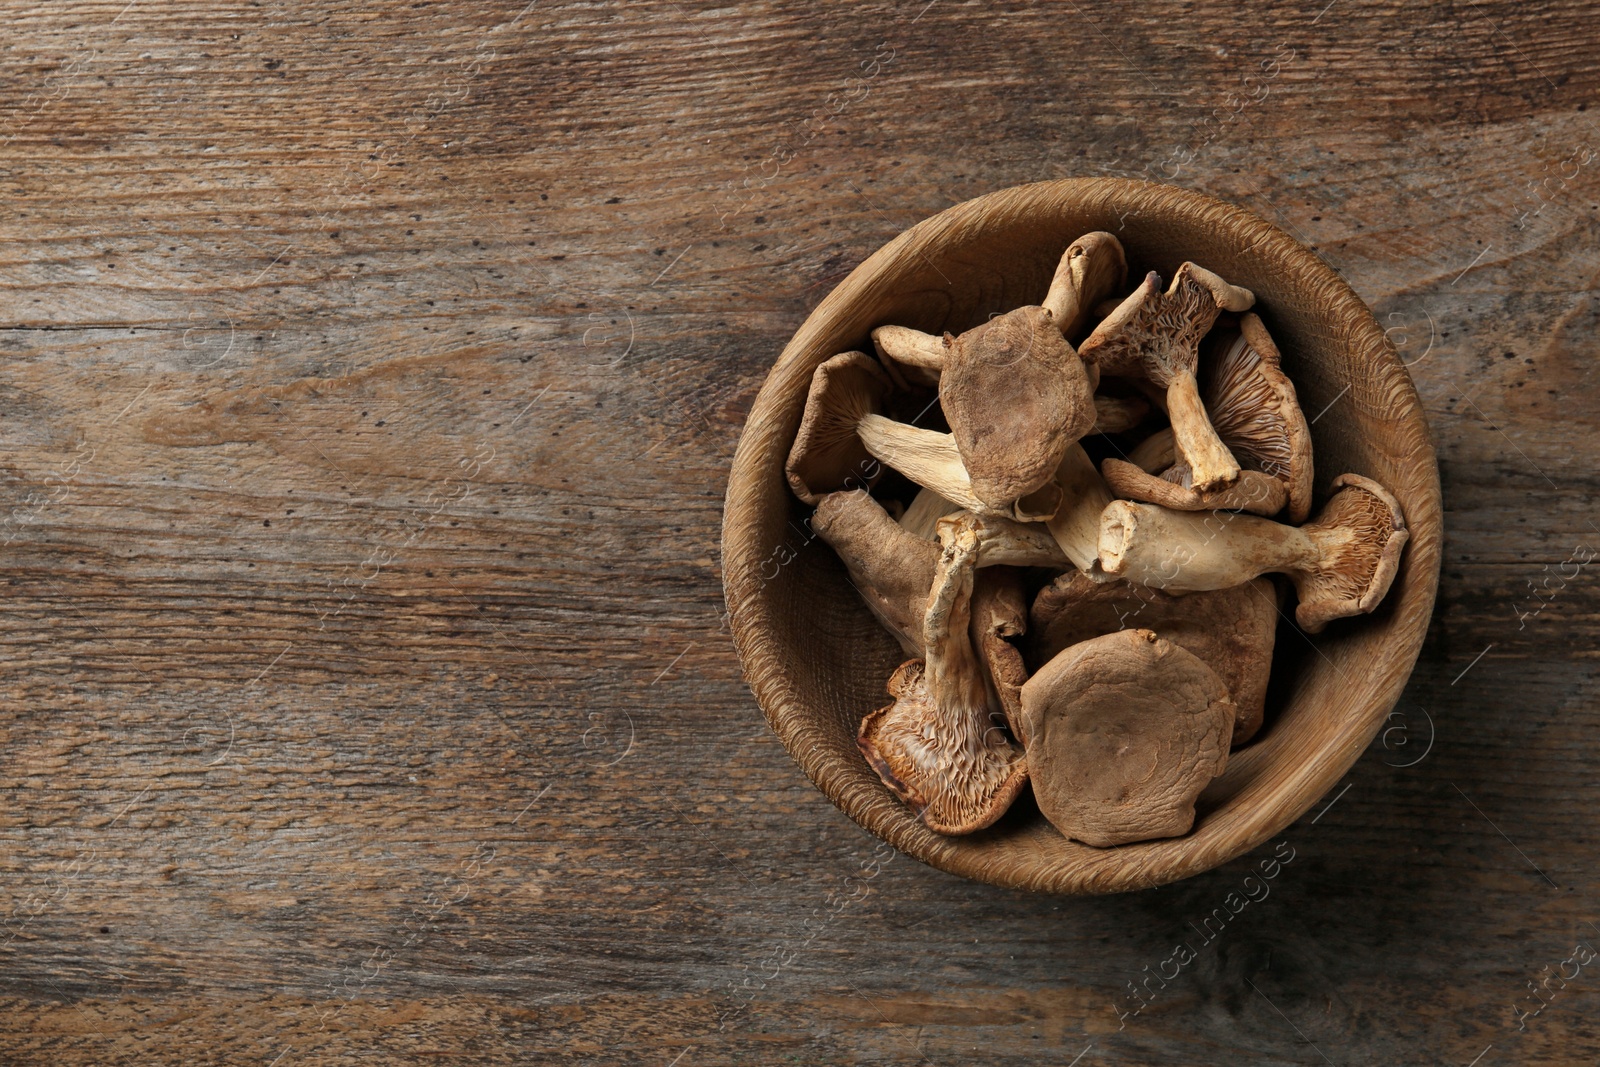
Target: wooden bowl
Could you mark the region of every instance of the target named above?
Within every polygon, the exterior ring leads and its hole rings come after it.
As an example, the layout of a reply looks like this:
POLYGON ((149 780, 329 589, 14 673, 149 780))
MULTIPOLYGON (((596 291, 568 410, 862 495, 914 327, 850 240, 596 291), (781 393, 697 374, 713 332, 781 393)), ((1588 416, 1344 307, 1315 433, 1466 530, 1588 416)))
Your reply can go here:
POLYGON ((1413 382, 1367 307, 1331 268, 1281 230, 1248 211, 1175 187, 1118 179, 1057 180, 1012 188, 957 205, 907 230, 868 258, 822 301, 787 344, 754 403, 730 471, 723 530, 724 583, 733 636, 749 683, 773 730, 813 782, 854 821, 913 857, 946 871, 1003 886, 1064 893, 1110 893, 1154 886, 1197 874, 1247 852, 1290 825, 1342 778, 1385 721, 1415 664, 1435 599, 1441 552, 1441 501, 1436 459, 1413 382), (872 350, 868 331, 884 323, 958 334, 998 312, 1041 301, 1059 256, 1074 239, 1096 229, 1113 232, 1127 249, 1132 279, 1153 268, 1167 278, 1188 258, 1253 291, 1312 426, 1319 503, 1333 478, 1348 471, 1374 478, 1399 498, 1411 533, 1392 590, 1374 614, 1335 622, 1315 637, 1282 632, 1266 728, 1202 794, 1194 829, 1184 837, 1099 849, 1067 841, 1025 801, 988 831, 945 838, 923 827, 880 781, 855 746, 860 718, 889 701, 884 684, 903 654, 862 603, 829 546, 809 534, 806 509, 787 489, 783 471, 815 367, 842 350, 872 350))

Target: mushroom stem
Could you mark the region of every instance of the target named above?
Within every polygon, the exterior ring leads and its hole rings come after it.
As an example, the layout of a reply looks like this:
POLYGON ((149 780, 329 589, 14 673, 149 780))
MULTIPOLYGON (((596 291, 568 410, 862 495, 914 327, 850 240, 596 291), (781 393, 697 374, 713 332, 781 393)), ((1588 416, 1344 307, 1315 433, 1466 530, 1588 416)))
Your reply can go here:
POLYGON ((1147 473, 1155 475, 1171 466, 1176 460, 1175 444, 1172 431, 1169 426, 1154 433, 1139 444, 1127 455, 1127 460, 1147 473))
POLYGON ((960 510, 959 506, 929 489, 924 488, 919 491, 898 521, 900 526, 917 537, 932 540, 936 539, 935 525, 940 518, 960 510))
POLYGON ((1307 632, 1317 632, 1334 619, 1372 611, 1390 588, 1408 534, 1398 501, 1380 485, 1359 475, 1345 474, 1333 481, 1334 494, 1314 521, 1298 528, 1245 514, 1225 512, 1179 512, 1152 505, 1118 501, 1104 509, 1099 542, 1101 564, 1106 571, 1144 585, 1177 593, 1229 588, 1269 572, 1286 573, 1295 584, 1299 598, 1295 619, 1307 632))
POLYGON ((921 384, 937 385, 944 365, 948 346, 944 338, 901 326, 888 325, 876 328, 870 333, 879 358, 912 370, 908 377, 921 384))
POLYGON ((1125 253, 1116 237, 1108 232, 1096 231, 1079 238, 1066 250, 1058 264, 1042 306, 1051 312, 1053 319, 1065 337, 1070 340, 1078 336, 1087 324, 1096 306, 1125 282, 1127 270, 1125 253))
POLYGON ((972 590, 981 541, 974 530, 951 522, 940 526, 941 548, 923 626, 925 661, 911 660, 899 667, 889 683, 895 702, 863 719, 857 745, 888 787, 914 808, 927 827, 943 834, 967 834, 990 825, 1006 811, 1026 781, 1027 771, 1022 751, 1006 736, 998 699, 992 697, 970 636, 972 590))
POLYGON ((1252 515, 1229 512, 1181 512, 1154 505, 1117 500, 1103 511, 1099 533, 1099 560, 1106 572, 1133 582, 1175 594, 1229 588, 1270 572, 1297 574, 1314 568, 1324 554, 1314 534, 1252 515))
POLYGON ((1003 565, 1023 567, 1036 566, 1065 568, 1073 564, 1047 530, 1035 524, 1024 524, 993 516, 980 516, 970 512, 961 512, 939 519, 936 525, 938 539, 943 543, 960 531, 969 531, 978 539, 978 548, 973 567, 1003 565))
POLYGON ((1205 491, 1232 484, 1239 477, 1240 467, 1230 451, 1217 434, 1208 417, 1193 373, 1186 369, 1179 369, 1172 374, 1167 386, 1166 397, 1176 451, 1187 463, 1192 473, 1192 484, 1195 489, 1205 491))
POLYGON ((913 482, 970 511, 1027 521, 1039 521, 1055 513, 1060 503, 1060 490, 1050 483, 1012 503, 1008 511, 998 512, 977 498, 952 435, 897 422, 876 414, 866 414, 857 423, 858 437, 870 455, 903 474, 913 482))
POLYGON ((1106 580, 1099 559, 1101 513, 1114 500, 1110 490, 1081 445, 1074 444, 1067 451, 1057 469, 1056 483, 1062 494, 1062 505, 1047 522, 1048 531, 1062 551, 1079 570, 1098 581, 1106 580))

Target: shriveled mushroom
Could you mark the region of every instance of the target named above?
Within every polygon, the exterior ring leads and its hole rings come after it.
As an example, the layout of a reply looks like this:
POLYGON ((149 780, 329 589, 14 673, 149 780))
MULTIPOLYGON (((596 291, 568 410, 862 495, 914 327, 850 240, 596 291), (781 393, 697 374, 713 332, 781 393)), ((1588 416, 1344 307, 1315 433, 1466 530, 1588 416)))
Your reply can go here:
POLYGON ((935 524, 939 519, 960 509, 959 505, 944 498, 932 490, 921 488, 898 521, 903 528, 919 537, 931 540, 936 539, 935 524))
POLYGON ((1022 687, 1023 716, 1028 738, 1027 761, 1041 813, 1066 836, 1092 846, 1103 847, 1184 834, 1193 827, 1197 795, 1225 767, 1236 713, 1221 678, 1193 654, 1147 629, 1130 629, 1088 640, 1059 653, 1022 687))
POLYGON ((1084 360, 1097 362, 1102 373, 1145 378, 1164 390, 1178 455, 1188 464, 1194 487, 1205 491, 1230 484, 1238 477, 1239 466, 1212 426, 1201 399, 1195 374, 1201 340, 1222 310, 1243 311, 1255 303, 1253 294, 1190 262, 1182 263, 1169 288, 1162 293, 1160 276, 1154 272, 1085 339, 1079 353, 1084 360))
POLYGON ((845 565, 852 582, 871 611, 899 641, 907 656, 922 656, 923 621, 939 555, 939 545, 898 525, 869 493, 863 490, 835 492, 822 497, 811 520, 811 528, 833 548, 845 565))
POLYGON ((974 577, 969 634, 994 696, 998 701, 1014 737, 1021 743, 1026 743, 1021 714, 1020 691, 1029 676, 1023 654, 1009 639, 1025 635, 1027 624, 1027 604, 1023 570, 1008 566, 993 566, 978 570, 974 577))
POLYGON ((1014 522, 1003 518, 962 511, 939 519, 936 524, 936 532, 941 543, 945 543, 959 531, 969 531, 976 537, 978 548, 973 564, 976 568, 1003 565, 1027 567, 1032 566, 1063 568, 1071 565, 1071 561, 1048 530, 1037 525, 1014 522))
POLYGON ((1125 284, 1127 272, 1126 256, 1118 239, 1109 232, 1096 231, 1079 238, 1066 250, 1058 264, 1042 306, 1050 312, 1055 323, 1068 340, 1078 338, 1088 323, 1095 307, 1125 284))
POLYGON ((1152 474, 1158 473, 1172 466, 1176 461, 1175 444, 1170 426, 1154 433, 1139 443, 1128 455, 1127 460, 1142 470, 1152 474))
POLYGON ((802 501, 815 505, 823 494, 846 489, 870 487, 881 473, 881 467, 858 435, 858 426, 864 418, 877 416, 892 386, 888 376, 870 356, 855 351, 838 354, 821 364, 813 374, 800 429, 786 461, 786 477, 791 488, 802 501))
POLYGON ((1048 482, 1065 449, 1092 429, 1096 416, 1091 387, 1081 360, 1043 307, 1025 306, 991 319, 948 342, 939 388, 940 401, 978 499, 997 512, 1048 482))
POLYGON ((938 386, 949 343, 949 335, 940 337, 902 326, 886 325, 872 330, 871 335, 877 354, 886 366, 899 371, 908 382, 923 385, 938 386))
POLYGON ((1060 490, 1051 482, 997 510, 976 495, 953 435, 896 422, 876 414, 867 414, 856 423, 856 431, 867 452, 901 473, 920 486, 933 491, 966 509, 985 514, 997 514, 1023 521, 1040 521, 1054 514, 1060 503, 1060 490))
POLYGON ((1286 573, 1295 584, 1299 599, 1295 620, 1313 634, 1335 619, 1372 611, 1385 595, 1393 579, 1408 534, 1398 501, 1378 483, 1352 473, 1334 479, 1334 494, 1314 521, 1297 528, 1248 514, 1173 511, 1154 505, 1117 501, 1105 508, 1100 526, 1099 559, 1105 571, 1137 583, 1177 593, 1229 588, 1268 572, 1286 573))
POLYGON ((1062 501, 1056 512, 1047 522, 1049 532, 1073 565, 1093 579, 1099 580, 1105 577, 1097 559, 1101 512, 1114 498, 1082 446, 1073 444, 1063 457, 1056 473, 1056 485, 1061 489, 1062 501))
POLYGON ((1031 660, 1042 665, 1068 647, 1105 634, 1132 628, 1148 629, 1194 654, 1217 674, 1226 687, 1237 711, 1230 744, 1240 746, 1253 737, 1262 724, 1278 619, 1278 590, 1272 578, 1262 578, 1228 589, 1178 596, 1116 580, 1096 582, 1077 570, 1062 574, 1039 591, 1029 612, 1027 628, 1031 660))
POLYGON ((944 538, 924 622, 925 659, 905 662, 888 682, 894 702, 862 719, 857 744, 887 786, 916 811, 926 826, 943 834, 966 834, 989 826, 1008 808, 1028 778, 1023 751, 1006 736, 1003 712, 994 705, 969 635, 972 590, 979 539, 972 530, 953 524, 940 528, 944 538))
POLYGON ((1185 464, 1175 464, 1159 475, 1148 473, 1134 463, 1110 457, 1102 462, 1101 471, 1106 483, 1117 496, 1183 511, 1217 510, 1240 510, 1263 516, 1272 516, 1282 510, 1288 498, 1287 486, 1273 475, 1254 470, 1242 470, 1233 484, 1204 492, 1193 487, 1191 473, 1185 464))
POLYGON ((1287 495, 1287 521, 1298 525, 1309 516, 1312 504, 1313 457, 1311 435, 1291 381, 1281 370, 1279 352, 1258 315, 1249 312, 1241 317, 1237 331, 1215 335, 1200 369, 1201 392, 1213 427, 1245 472, 1257 471, 1282 481, 1287 495))

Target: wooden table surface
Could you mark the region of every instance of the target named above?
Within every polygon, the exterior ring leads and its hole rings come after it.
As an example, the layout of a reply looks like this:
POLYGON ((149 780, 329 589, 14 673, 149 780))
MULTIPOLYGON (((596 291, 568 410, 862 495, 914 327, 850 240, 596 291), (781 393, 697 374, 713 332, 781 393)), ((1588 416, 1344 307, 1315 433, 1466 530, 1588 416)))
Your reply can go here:
POLYGON ((1600 1057, 1600 796, 1596 473, 1600 163, 1596 5, 1565 2, 1222 4, 689 4, 87 0, 0 9, 0 461, 6 667, 0 718, 0 1056, 3 1064, 410 1063, 1594 1064, 1600 1057), (958 201, 1021 182, 1081 174, 1170 180, 1252 208, 1315 247, 1370 304, 1412 369, 1439 446, 1447 510, 1446 560, 1429 644, 1390 726, 1332 795, 1271 847, 1183 884, 1111 899, 1040 898, 965 882, 885 851, 810 786, 769 731, 744 684, 722 617, 718 552, 722 489, 743 416, 785 339, 846 272, 903 228, 958 201), (1265 898, 1234 907, 1246 876, 1275 851, 1284 863, 1265 898), (1165 962, 1186 938, 1198 957, 1173 976, 1165 962), (1229 922, 1210 940, 1195 932, 1218 907, 1229 922))

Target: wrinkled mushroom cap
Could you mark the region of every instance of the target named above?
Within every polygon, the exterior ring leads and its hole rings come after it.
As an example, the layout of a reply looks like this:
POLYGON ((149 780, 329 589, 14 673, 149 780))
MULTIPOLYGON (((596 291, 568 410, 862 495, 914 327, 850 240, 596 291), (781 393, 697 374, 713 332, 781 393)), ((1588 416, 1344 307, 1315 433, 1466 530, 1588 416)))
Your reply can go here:
POLYGON ((864 489, 827 494, 820 499, 810 527, 833 548, 845 565, 851 581, 871 611, 899 641, 908 656, 923 655, 923 621, 939 555, 938 545, 903 528, 864 489))
POLYGON ((1409 536, 1398 500, 1376 481, 1354 474, 1344 474, 1333 480, 1334 493, 1313 522, 1301 528, 1314 537, 1323 555, 1315 569, 1294 575, 1299 600, 1295 619, 1306 632, 1319 633, 1332 620, 1372 611, 1385 596, 1397 571, 1400 555, 1409 536))
POLYGON ((871 487, 881 473, 881 466, 860 441, 857 426, 865 416, 879 412, 892 384, 880 365, 865 353, 854 351, 839 354, 822 363, 814 372, 799 431, 786 462, 786 477, 791 488, 804 503, 816 504, 822 494, 841 490, 871 487))
POLYGON ((1252 313, 1242 316, 1237 331, 1219 332, 1211 342, 1200 372, 1201 389, 1213 427, 1239 463, 1242 471, 1260 471, 1282 481, 1287 492, 1288 522, 1299 524, 1309 516, 1312 500, 1313 455, 1310 429, 1297 401, 1294 385, 1280 368, 1281 356, 1260 318, 1252 313))
POLYGON ((1196 656, 1148 630, 1134 628, 1076 644, 1054 658, 1022 688, 1022 700, 1028 736, 1027 760, 1040 810, 1065 836, 1092 846, 1103 847, 1185 834, 1192 828, 1197 795, 1226 765, 1230 736, 1236 714, 1222 680, 1196 656))
POLYGON ((960 335, 949 348, 940 380, 940 401, 976 495, 990 509, 1002 510, 1049 482, 1065 449, 1092 429, 1096 416, 1091 387, 1082 362, 1042 307, 1025 306, 994 318, 960 335))
POLYGON ((1250 741, 1262 724, 1279 616, 1279 592, 1271 578, 1259 578, 1232 588, 1178 596, 1119 580, 1097 583, 1081 573, 1068 572, 1040 589, 1029 612, 1029 659, 1043 665, 1069 647, 1105 634, 1136 628, 1147 629, 1189 651, 1218 674, 1237 710, 1230 741, 1235 747, 1250 741))

